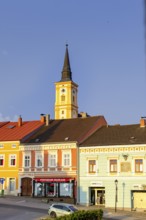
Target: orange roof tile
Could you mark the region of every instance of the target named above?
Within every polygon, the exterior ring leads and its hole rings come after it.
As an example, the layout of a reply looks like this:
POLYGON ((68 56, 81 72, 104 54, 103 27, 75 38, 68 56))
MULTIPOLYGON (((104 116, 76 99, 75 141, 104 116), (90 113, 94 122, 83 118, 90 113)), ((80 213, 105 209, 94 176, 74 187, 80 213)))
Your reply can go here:
POLYGON ((0 122, 0 141, 18 141, 25 140, 29 137, 36 131, 45 124, 40 121, 23 121, 21 126, 18 126, 18 122, 12 122, 8 121, 10 122, 0 122))

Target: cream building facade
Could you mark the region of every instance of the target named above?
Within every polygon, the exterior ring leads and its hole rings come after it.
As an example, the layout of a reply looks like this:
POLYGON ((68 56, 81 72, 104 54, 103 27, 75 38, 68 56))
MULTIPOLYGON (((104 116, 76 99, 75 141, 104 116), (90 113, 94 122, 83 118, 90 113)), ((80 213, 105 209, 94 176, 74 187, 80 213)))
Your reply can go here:
POLYGON ((79 151, 79 174, 80 178, 79 185, 79 203, 89 205, 95 204, 95 205, 115 208, 115 210, 119 209, 144 210, 146 209, 146 126, 142 126, 144 118, 142 119, 140 124, 136 125, 114 126, 106 126, 100 129, 80 146, 79 151))

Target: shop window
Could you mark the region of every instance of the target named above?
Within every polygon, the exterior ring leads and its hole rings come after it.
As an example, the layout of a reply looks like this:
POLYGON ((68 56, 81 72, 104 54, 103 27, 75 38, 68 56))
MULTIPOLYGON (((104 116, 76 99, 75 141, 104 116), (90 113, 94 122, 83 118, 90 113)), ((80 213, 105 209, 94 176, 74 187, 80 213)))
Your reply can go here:
POLYGON ((93 174, 96 173, 96 160, 89 160, 88 163, 88 172, 93 174))
POLYGON ((0 166, 4 166, 4 155, 0 155, 0 166))
POLYGON ((24 166, 25 168, 30 167, 30 155, 25 155, 24 158, 24 166))
POLYGON ((16 155, 10 155, 10 166, 16 166, 16 155))
POLYGON ((35 187, 34 191, 34 195, 40 197, 44 196, 45 194, 44 195, 45 189, 45 184, 43 183, 36 183, 34 189, 35 187))
POLYGON ((46 195, 49 197, 58 197, 58 183, 47 183, 46 186, 46 195))
POLYGON ((111 159, 110 162, 110 172, 117 172, 117 160, 115 159, 111 159))
POLYGON ((73 183, 60 183, 60 196, 71 197, 73 196, 73 183))
POLYGON ((135 171, 136 173, 141 172, 143 172, 143 160, 141 159, 135 159, 135 171))

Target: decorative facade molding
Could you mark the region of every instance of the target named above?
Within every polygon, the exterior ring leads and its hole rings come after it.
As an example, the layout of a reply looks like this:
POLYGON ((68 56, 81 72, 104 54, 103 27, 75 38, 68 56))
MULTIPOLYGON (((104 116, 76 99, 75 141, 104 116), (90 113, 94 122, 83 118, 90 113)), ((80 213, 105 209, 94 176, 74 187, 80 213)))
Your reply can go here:
POLYGON ((146 145, 141 146, 139 145, 137 146, 130 146, 126 147, 128 146, 124 147, 125 146, 121 147, 121 146, 116 147, 118 146, 114 147, 115 146, 109 147, 110 146, 104 147, 97 147, 99 146, 93 147, 81 147, 80 149, 80 153, 82 154, 86 153, 84 154, 90 153, 88 154, 99 153, 113 153, 124 152, 128 153, 133 152, 145 152, 146 150, 146 145))

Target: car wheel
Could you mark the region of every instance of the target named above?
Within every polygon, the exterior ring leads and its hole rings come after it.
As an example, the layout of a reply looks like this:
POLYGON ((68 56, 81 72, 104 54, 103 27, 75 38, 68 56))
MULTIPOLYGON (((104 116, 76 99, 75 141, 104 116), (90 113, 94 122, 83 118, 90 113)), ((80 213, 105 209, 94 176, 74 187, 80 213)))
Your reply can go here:
POLYGON ((50 215, 51 218, 56 218, 57 216, 55 212, 51 212, 50 215))

